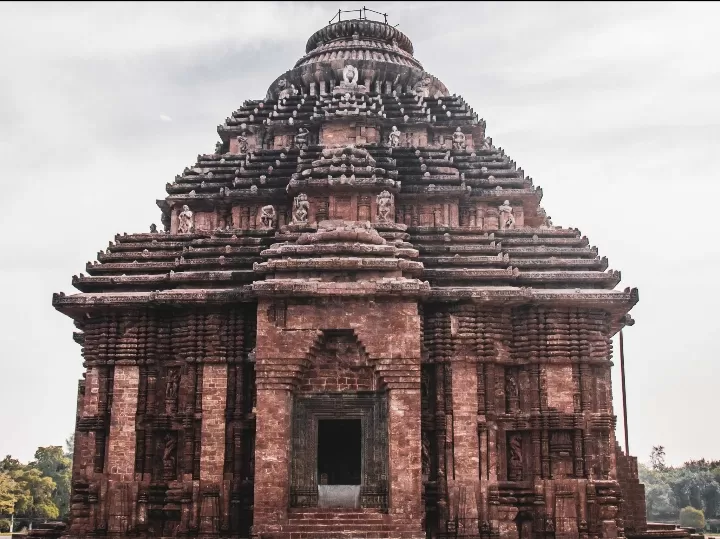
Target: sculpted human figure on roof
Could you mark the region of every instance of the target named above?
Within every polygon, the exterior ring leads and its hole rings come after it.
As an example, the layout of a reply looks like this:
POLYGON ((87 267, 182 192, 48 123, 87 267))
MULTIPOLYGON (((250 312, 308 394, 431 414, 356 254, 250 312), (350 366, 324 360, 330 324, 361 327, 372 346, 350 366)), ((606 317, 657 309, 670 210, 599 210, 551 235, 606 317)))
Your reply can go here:
POLYGON ((376 203, 377 201, 378 221, 381 222, 393 222, 392 209, 394 199, 393 195, 386 190, 384 190, 377 196, 376 203))
POLYGON ((395 147, 399 146, 401 133, 400 132, 396 126, 392 126, 392 129, 389 135, 389 143, 391 147, 395 147))
POLYGON ((458 126, 453 134, 453 148, 456 150, 464 150, 466 147, 466 136, 458 126))
POLYGON ((308 146, 308 140, 309 130, 304 127, 300 127, 297 134, 294 137, 294 143, 297 148, 306 149, 308 146))
POLYGON ((348 85, 357 84, 358 72, 357 68, 350 64, 347 64, 343 69, 343 76, 344 82, 348 85))
POLYGON ((500 229, 511 229, 515 228, 515 220, 514 216, 512 212, 513 209, 510 205, 509 201, 505 200, 504 202, 498 209, 500 213, 500 229))
POLYGON ((308 222, 309 210, 309 203, 306 194, 301 193, 294 199, 293 212, 293 224, 304 224, 308 222))
POLYGON ((244 132, 237 136, 238 149, 240 153, 246 153, 248 149, 248 140, 246 136, 245 137, 245 132, 244 132))
POLYGON ((183 205, 183 211, 179 215, 178 233, 183 234, 192 233, 194 230, 194 222, 193 213, 187 205, 183 205))
POLYGON ((270 205, 266 205, 261 208, 261 221, 262 225, 266 228, 274 228, 275 224, 276 216, 277 215, 274 206, 270 205))

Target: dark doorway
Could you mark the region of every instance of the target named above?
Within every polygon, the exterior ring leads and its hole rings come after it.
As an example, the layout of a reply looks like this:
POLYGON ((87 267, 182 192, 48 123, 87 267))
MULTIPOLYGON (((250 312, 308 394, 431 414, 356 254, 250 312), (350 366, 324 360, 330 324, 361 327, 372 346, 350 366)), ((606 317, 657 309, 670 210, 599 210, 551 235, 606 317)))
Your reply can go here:
POLYGON ((318 420, 318 484, 337 485, 361 485, 361 419, 351 419, 349 420, 318 420))

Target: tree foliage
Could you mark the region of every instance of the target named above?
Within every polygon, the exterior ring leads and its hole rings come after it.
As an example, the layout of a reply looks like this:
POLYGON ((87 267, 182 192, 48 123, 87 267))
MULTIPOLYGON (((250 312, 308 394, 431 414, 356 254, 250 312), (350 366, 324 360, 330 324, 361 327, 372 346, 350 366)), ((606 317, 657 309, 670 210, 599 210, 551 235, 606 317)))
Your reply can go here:
POLYGON ((72 454, 73 436, 66 441, 67 452, 60 446, 39 447, 35 453, 35 460, 27 464, 23 463, 9 455, 0 461, 0 514, 13 514, 19 518, 52 519, 68 516, 71 486, 72 454))
POLYGON ((665 461, 665 451, 663 445, 653 446, 649 465, 638 464, 640 482, 645 485, 646 505, 648 520, 676 520, 683 514, 686 519, 697 518, 697 511, 703 519, 703 525, 699 526, 695 523, 686 525, 702 529, 704 525, 704 518, 720 518, 720 461, 709 461, 705 459, 690 461, 679 467, 668 466, 665 461), (686 516, 691 514, 696 516, 686 516))
POLYGON ((679 517, 681 526, 694 528, 698 530, 703 530, 705 527, 705 518, 702 510, 696 509, 690 506, 688 506, 681 509, 679 517))

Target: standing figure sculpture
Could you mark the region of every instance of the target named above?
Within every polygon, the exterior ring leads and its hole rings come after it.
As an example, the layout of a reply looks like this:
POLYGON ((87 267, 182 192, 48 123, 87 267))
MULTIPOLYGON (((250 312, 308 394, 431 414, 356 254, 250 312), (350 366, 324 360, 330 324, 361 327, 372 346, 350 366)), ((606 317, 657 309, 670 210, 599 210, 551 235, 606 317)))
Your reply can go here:
POLYGON ((396 126, 392 126, 392 129, 389 135, 389 145, 392 147, 398 147, 400 143, 400 137, 401 133, 400 132, 396 126))
POLYGON ((512 214, 513 209, 510 205, 509 201, 505 200, 504 202, 498 209, 500 213, 500 230, 509 229, 515 229, 515 219, 513 213, 512 214))
POLYGON ((166 475, 174 474, 176 467, 176 454, 177 442, 174 436, 168 433, 165 437, 165 443, 163 451, 163 467, 166 475))
POLYGON ((462 131, 460 127, 458 127, 453 134, 453 138, 452 140, 454 150, 466 150, 466 135, 462 131))
POLYGON ((237 139, 239 153, 243 154, 247 153, 248 147, 248 140, 246 136, 245 137, 246 132, 244 132, 239 135, 238 135, 236 141, 237 139))
POLYGON ((384 223, 393 222, 393 205, 394 199, 393 195, 386 190, 384 190, 376 197, 378 217, 378 222, 384 223))
POLYGON ((187 205, 183 205, 183 211, 179 214, 178 233, 183 234, 188 234, 194 232, 194 217, 192 212, 187 205))
POLYGON ((308 199, 306 194, 301 193, 294 199, 293 210, 293 224, 305 224, 308 222, 309 210, 309 204, 308 199))
POLYGON ((522 445, 521 436, 518 434, 513 434, 509 440, 509 451, 508 466, 509 470, 508 479, 512 481, 517 481, 522 480, 522 445))
POLYGON ((300 127, 297 134, 294 137, 294 141, 295 147, 302 149, 307 149, 308 145, 309 130, 304 127, 300 127))
POLYGON ((274 206, 270 205, 266 205, 261 208, 261 215, 260 219, 263 227, 273 229, 275 225, 277 214, 274 206))

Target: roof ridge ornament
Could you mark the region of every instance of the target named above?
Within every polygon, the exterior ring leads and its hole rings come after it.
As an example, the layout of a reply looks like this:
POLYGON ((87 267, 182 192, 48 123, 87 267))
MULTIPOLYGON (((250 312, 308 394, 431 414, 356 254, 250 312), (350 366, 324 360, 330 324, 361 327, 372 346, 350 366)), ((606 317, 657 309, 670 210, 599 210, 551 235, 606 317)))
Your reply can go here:
MULTIPOLYGON (((384 24, 388 24, 388 14, 369 9, 363 6, 363 8, 354 10, 343 10, 339 9, 332 19, 328 21, 328 24, 332 24, 336 22, 342 22, 342 13, 358 13, 358 20, 374 20, 372 19, 368 19, 367 12, 370 12, 377 15, 383 17, 384 24), (337 17, 337 21, 335 20, 337 17)), ((394 26, 396 27, 399 26, 399 23, 394 26)), ((379 20, 374 22, 380 22, 379 20)))

